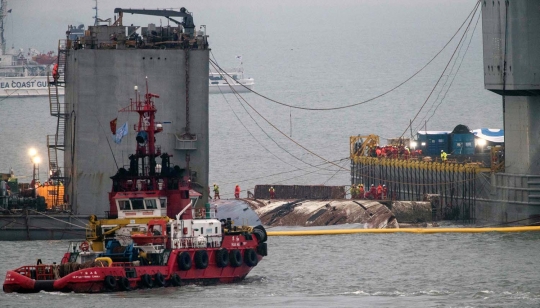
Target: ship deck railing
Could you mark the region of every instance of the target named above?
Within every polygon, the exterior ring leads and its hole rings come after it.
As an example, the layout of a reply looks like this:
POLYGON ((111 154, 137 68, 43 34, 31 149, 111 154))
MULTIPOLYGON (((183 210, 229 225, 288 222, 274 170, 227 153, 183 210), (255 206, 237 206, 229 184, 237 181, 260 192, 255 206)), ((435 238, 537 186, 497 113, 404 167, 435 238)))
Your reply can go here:
POLYGON ((56 265, 49 265, 37 264, 39 265, 24 266, 20 267, 14 271, 19 274, 27 277, 31 279, 40 280, 55 280, 55 269, 56 265))
MULTIPOLYGON (((172 245, 174 249, 181 249, 198 248, 202 248, 202 243, 197 243, 198 239, 198 235, 193 237, 184 237, 173 239, 172 245)), ((221 247, 222 239, 222 234, 218 235, 203 235, 206 240, 206 248, 217 248, 221 247)))
POLYGON ((454 165, 477 169, 481 172, 489 172, 493 171, 493 164, 495 163, 492 157, 489 153, 465 155, 453 155, 449 154, 447 160, 443 161, 440 157, 427 155, 422 155, 392 154, 385 156, 376 156, 354 155, 350 159, 355 162, 362 160, 369 160, 372 162, 383 164, 387 163, 417 164, 426 163, 438 165, 439 164, 449 166, 454 165))
POLYGON ((205 37, 204 39, 196 38, 182 41, 166 40, 159 41, 145 40, 140 41, 132 40, 102 40, 81 38, 77 41, 69 41, 66 45, 66 49, 71 49, 75 50, 82 49, 172 49, 195 50, 199 49, 203 50, 208 49, 208 44, 205 37))

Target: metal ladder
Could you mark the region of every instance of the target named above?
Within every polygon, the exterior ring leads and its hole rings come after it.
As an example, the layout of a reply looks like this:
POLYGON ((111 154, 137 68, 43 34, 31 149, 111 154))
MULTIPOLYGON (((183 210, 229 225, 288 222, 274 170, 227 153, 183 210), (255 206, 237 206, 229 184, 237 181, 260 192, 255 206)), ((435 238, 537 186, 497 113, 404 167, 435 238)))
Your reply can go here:
POLYGON ((64 151, 65 147, 64 139, 66 128, 66 121, 69 115, 66 109, 65 99, 58 96, 58 87, 65 87, 66 61, 69 49, 67 44, 71 42, 65 40, 59 40, 58 49, 58 57, 57 61, 59 78, 55 81, 50 77, 52 76, 48 75, 48 83, 50 110, 51 116, 57 117, 57 122, 56 133, 53 135, 47 135, 47 143, 49 163, 49 178, 57 183, 56 190, 53 196, 53 207, 63 203, 63 200, 59 200, 60 192, 59 182, 66 186, 68 180, 59 164, 59 151, 64 151))

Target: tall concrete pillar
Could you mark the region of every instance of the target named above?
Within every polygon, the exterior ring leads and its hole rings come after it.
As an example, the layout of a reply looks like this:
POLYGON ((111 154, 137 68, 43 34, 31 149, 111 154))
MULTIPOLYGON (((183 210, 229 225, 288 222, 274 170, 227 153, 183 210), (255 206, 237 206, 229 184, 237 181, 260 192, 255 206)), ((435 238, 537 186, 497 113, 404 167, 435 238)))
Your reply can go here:
POLYGON ((505 138, 505 172, 492 174, 490 198, 479 202, 476 215, 479 219, 509 222, 534 217, 540 213, 540 67, 540 2, 536 0, 482 0, 483 49, 485 89, 501 95, 502 100, 494 103, 503 103, 505 138))

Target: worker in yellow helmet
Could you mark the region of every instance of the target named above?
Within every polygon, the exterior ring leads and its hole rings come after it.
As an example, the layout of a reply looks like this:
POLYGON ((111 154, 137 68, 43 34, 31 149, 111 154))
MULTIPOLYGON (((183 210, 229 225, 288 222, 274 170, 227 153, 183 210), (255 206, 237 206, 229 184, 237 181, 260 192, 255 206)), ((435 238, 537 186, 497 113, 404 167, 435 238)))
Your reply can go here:
POLYGON ((442 162, 446 162, 447 160, 447 153, 443 150, 441 150, 441 154, 440 154, 442 162))
POLYGON ((273 186, 272 185, 269 189, 270 197, 270 199, 275 199, 275 190, 273 186))
POLYGON ((214 183, 213 186, 214 196, 214 200, 219 199, 220 199, 219 188, 219 186, 218 185, 214 183))

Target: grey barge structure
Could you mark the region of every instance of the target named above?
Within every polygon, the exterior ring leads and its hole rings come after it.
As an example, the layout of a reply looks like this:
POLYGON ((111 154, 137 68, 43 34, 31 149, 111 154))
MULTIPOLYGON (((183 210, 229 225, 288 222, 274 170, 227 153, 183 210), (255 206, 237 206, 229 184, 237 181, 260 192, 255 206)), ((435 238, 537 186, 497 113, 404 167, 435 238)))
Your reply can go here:
POLYGON ((84 238, 85 228, 66 224, 61 221, 80 221, 79 226, 83 226, 91 213, 106 218, 109 207, 108 196, 112 184, 110 171, 129 165, 129 154, 136 137, 133 127, 136 119, 119 114, 116 102, 133 95, 135 86, 142 90, 149 84, 153 93, 159 93, 157 118, 164 123, 160 151, 172 154, 170 166, 179 166, 178 172, 190 176, 194 188, 202 195, 199 202, 204 205, 208 197, 209 144, 208 139, 208 102, 209 50, 205 25, 196 30, 191 12, 183 8, 179 11, 165 10, 149 10, 115 9, 115 20, 113 24, 90 26, 83 34, 67 32, 67 38, 59 41, 58 76, 49 76, 49 94, 51 115, 57 117, 57 128, 55 134, 47 136, 51 179, 64 183, 66 207, 61 209, 62 214, 49 213, 33 214, 27 211, 19 215, 0 215, 0 240, 84 238), (169 19, 172 25, 163 27, 150 24, 142 26, 124 26, 124 14, 154 15, 158 24, 159 17, 169 19), (120 127, 127 122, 125 135, 116 144, 110 128, 116 120, 120 127))

